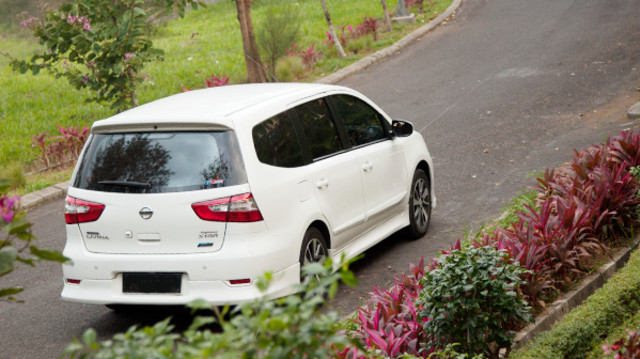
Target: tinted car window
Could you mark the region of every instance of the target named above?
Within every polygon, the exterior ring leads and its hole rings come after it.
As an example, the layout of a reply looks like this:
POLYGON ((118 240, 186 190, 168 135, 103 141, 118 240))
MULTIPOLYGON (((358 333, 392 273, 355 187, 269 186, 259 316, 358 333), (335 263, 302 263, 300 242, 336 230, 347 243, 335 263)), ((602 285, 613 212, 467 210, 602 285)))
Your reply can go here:
POLYGON ((321 98, 301 105, 296 108, 299 120, 304 130, 312 155, 314 159, 329 155, 342 149, 342 144, 337 130, 325 101, 321 98))
POLYGON ((334 103, 341 116, 347 136, 350 140, 352 145, 357 146, 385 138, 385 132, 381 122, 381 115, 374 109, 360 99, 346 95, 339 95, 331 97, 334 103))
POLYGON ((74 182, 74 187, 96 191, 137 193, 179 192, 235 185, 246 183, 246 175, 235 139, 235 135, 231 130, 221 132, 170 132, 99 134, 93 135, 84 155, 74 182))
POLYGON ((304 164, 304 160, 301 147, 293 125, 286 113, 282 113, 262 122, 254 127, 252 133, 255 149, 259 160, 263 163, 281 167, 296 167, 304 164))

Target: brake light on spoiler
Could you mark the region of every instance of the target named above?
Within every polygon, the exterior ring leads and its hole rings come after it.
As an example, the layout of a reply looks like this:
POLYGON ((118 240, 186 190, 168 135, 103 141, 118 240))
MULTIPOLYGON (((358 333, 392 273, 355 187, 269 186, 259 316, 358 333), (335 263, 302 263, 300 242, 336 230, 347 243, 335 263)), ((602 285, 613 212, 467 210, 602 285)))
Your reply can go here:
POLYGON ((209 221, 228 222, 255 222, 264 220, 251 193, 244 194, 192 204, 193 209, 200 219, 209 221))

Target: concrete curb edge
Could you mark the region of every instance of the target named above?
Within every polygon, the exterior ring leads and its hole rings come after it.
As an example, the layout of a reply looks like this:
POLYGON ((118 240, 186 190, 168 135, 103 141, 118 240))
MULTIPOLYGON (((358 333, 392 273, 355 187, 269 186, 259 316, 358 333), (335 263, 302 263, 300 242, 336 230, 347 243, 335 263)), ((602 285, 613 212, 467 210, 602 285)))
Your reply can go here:
POLYGON ((58 184, 27 194, 21 197, 20 201, 21 209, 28 210, 33 208, 41 204, 46 202, 55 200, 65 195, 69 186, 69 182, 65 182, 58 184))
POLYGON ((359 72, 374 64, 379 62, 397 52, 411 43, 437 27, 445 20, 451 16, 459 7, 463 0, 454 0, 446 10, 431 21, 410 33, 399 40, 392 45, 367 56, 352 64, 341 69, 334 73, 315 81, 316 83, 329 84, 333 84, 359 72))
POLYGON ((629 108, 627 112, 627 116, 629 120, 635 120, 640 119, 640 102, 637 102, 629 108))
POLYGON ((552 328, 553 324, 559 321, 574 308, 578 306, 598 289, 602 287, 616 272, 624 266, 629 259, 632 252, 638 248, 640 241, 640 236, 636 236, 631 247, 623 249, 619 252, 615 254, 613 259, 600 267, 593 273, 582 280, 578 288, 569 292, 548 306, 546 310, 543 314, 537 316, 536 321, 517 333, 512 349, 519 349, 534 338, 538 334, 552 328))

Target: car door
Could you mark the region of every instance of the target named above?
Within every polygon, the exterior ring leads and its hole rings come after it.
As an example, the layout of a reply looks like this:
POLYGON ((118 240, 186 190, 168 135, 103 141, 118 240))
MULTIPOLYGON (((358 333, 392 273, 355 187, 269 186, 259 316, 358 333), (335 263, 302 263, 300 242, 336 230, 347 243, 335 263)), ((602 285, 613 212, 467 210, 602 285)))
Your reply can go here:
POLYGON ((303 129, 303 138, 311 152, 312 162, 309 166, 316 198, 321 209, 330 226, 333 233, 332 238, 332 248, 338 250, 344 246, 350 238, 361 232, 365 217, 360 170, 358 166, 356 156, 352 153, 343 151, 344 147, 342 140, 325 100, 321 98, 307 102, 296 107, 298 122, 303 129))
POLYGON ((407 173, 403 151, 400 144, 386 136, 390 126, 385 126, 386 119, 380 113, 364 101, 356 97, 348 95, 336 95, 329 98, 331 107, 337 115, 341 122, 349 145, 354 153, 357 166, 360 172, 363 190, 363 199, 367 228, 372 228, 378 223, 399 214, 403 209, 402 202, 408 192, 407 173))

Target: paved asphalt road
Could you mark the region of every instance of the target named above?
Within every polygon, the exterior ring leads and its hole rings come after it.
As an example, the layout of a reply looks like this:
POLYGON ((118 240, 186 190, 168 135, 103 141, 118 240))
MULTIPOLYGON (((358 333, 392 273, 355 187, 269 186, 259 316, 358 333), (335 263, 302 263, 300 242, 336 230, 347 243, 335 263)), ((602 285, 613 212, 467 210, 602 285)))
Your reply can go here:
MULTIPOLYGON (((431 229, 423 239, 411 242, 395 235, 368 251, 365 258, 353 267, 361 284, 354 289, 343 288, 334 306, 346 313, 353 309, 374 285, 389 287, 395 274, 405 270, 422 255, 429 257, 464 233, 464 228, 477 229, 483 221, 498 216, 503 205, 531 181, 525 177, 533 171, 555 166, 569 159, 573 148, 581 148, 627 128, 636 128, 638 124, 625 121, 624 112, 640 95, 635 89, 640 86, 640 0, 465 0, 453 19, 382 63, 340 83, 366 93, 393 117, 411 120, 424 136, 435 159, 438 208, 434 211, 431 229)), ((164 309, 129 315, 116 314, 103 307, 65 303, 60 300, 61 274, 60 266, 44 263, 33 269, 27 268, 2 279, 1 285, 21 284, 25 286, 24 304, 0 303, 0 358, 55 358, 73 336, 92 326, 104 337, 123 331, 135 322, 152 323, 167 314, 164 309)), ((41 246, 62 249, 65 240, 61 200, 40 206, 29 214, 41 246)))

